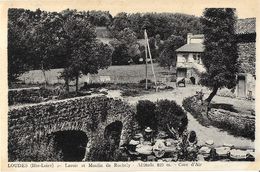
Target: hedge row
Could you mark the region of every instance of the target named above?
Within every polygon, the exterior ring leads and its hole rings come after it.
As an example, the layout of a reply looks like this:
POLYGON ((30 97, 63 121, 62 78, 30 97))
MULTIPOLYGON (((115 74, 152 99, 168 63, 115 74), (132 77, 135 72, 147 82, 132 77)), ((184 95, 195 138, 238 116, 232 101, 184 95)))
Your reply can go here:
POLYGON ((51 99, 53 95, 54 96, 58 95, 58 92, 55 90, 48 89, 42 88, 37 89, 34 88, 30 89, 13 90, 9 90, 8 95, 8 101, 9 105, 11 105, 19 103, 38 103, 43 101, 46 99, 51 99))
POLYGON ((255 138, 255 117, 237 113, 228 110, 211 108, 207 115, 206 110, 206 109, 204 105, 202 105, 200 101, 198 101, 194 95, 183 100, 183 105, 184 109, 192 114, 201 124, 205 126, 210 125, 223 129, 236 136, 240 136, 254 140, 255 138))

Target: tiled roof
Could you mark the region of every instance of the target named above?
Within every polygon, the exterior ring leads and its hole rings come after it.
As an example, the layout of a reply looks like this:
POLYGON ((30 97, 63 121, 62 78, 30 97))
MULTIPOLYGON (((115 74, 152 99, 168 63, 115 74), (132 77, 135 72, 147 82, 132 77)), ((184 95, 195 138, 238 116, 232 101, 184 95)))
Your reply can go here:
POLYGON ((203 52, 204 50, 204 45, 201 43, 189 43, 191 44, 186 44, 176 50, 176 52, 203 52))
POLYGON ((246 18, 244 19, 239 19, 237 20, 236 29, 236 33, 239 34, 255 33, 256 31, 256 18, 246 18))

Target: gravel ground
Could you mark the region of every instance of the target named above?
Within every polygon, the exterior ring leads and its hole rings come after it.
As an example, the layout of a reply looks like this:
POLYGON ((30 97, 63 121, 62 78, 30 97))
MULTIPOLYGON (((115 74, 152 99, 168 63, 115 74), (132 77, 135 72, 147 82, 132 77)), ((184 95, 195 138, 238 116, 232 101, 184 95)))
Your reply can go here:
MULTIPOLYGON (((212 126, 207 127, 203 126, 189 113, 187 113, 189 122, 188 126, 188 130, 195 130, 197 134, 199 144, 203 144, 207 140, 213 140, 215 145, 216 146, 220 146, 226 143, 231 144, 238 147, 247 147, 254 148, 254 141, 241 137, 236 137, 232 135, 227 132, 212 126)), ((127 101, 131 104, 135 104, 139 101, 137 100, 142 100, 146 99, 152 101, 156 101, 160 99, 165 99, 174 100, 180 105, 182 105, 182 100, 186 97, 193 95, 202 88, 198 86, 188 86, 186 87, 181 87, 177 88, 173 91, 165 92, 164 91, 151 94, 144 95, 135 97, 128 97, 123 99, 127 101)), ((218 98, 218 96, 212 100, 218 100, 218 101, 223 99, 222 97, 218 98)), ((114 97, 120 97, 119 93, 114 97)), ((240 100, 236 100, 240 102, 242 101, 240 100)), ((254 107, 254 103, 250 103, 253 105, 254 107)), ((227 99, 229 98, 224 98, 227 99)))

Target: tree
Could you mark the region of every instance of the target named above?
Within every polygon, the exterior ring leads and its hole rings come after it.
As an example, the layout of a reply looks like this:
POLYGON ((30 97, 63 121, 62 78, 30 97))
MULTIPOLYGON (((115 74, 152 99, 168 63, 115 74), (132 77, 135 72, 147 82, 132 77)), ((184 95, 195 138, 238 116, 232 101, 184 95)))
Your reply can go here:
POLYGON ((168 68, 170 71, 170 68, 171 66, 175 67, 176 65, 177 55, 175 51, 175 50, 183 45, 184 45, 184 39, 180 36, 171 35, 164 43, 160 48, 159 65, 162 67, 168 68))
POLYGON ((24 35, 22 33, 21 29, 15 25, 12 21, 9 21, 8 24, 8 81, 9 85, 14 81, 23 73, 28 70, 29 70, 28 63, 27 48, 24 43, 25 41, 24 35))
POLYGON ((76 92, 78 92, 78 85, 79 77, 83 74, 92 74, 97 73, 99 69, 103 69, 108 67, 111 63, 111 57, 112 51, 108 45, 102 43, 97 41, 94 28, 88 21, 85 16, 79 15, 65 15, 64 16, 63 33, 61 38, 63 41, 63 47, 67 49, 66 55, 67 53, 66 60, 66 65, 62 74, 65 79, 67 87, 68 87, 69 80, 76 80, 76 92))
POLYGON ((116 36, 120 31, 124 30, 124 29, 129 27, 130 23, 128 19, 127 13, 123 12, 120 13, 119 13, 114 17, 113 21, 109 27, 109 29, 112 35, 112 37, 116 37, 116 36))
POLYGON ((110 43, 114 48, 112 63, 118 65, 124 65, 129 64, 129 61, 133 58, 140 54, 139 45, 137 42, 137 38, 135 32, 128 28, 125 28, 116 35, 114 40, 110 41, 110 43))
POLYGON ((30 61, 33 68, 40 69, 42 70, 45 81, 45 85, 47 84, 47 80, 45 72, 53 67, 54 67, 53 59, 55 58, 56 52, 58 49, 58 42, 59 40, 57 36, 58 32, 60 28, 59 16, 57 13, 53 13, 42 11, 38 8, 34 13, 33 18, 30 22, 27 27, 29 35, 28 40, 29 52, 31 57, 30 61))
POLYGON ((237 64, 238 55, 236 42, 235 27, 236 20, 235 9, 229 8, 207 8, 204 12, 201 21, 203 25, 203 31, 205 38, 204 42, 205 48, 204 52, 202 55, 202 61, 206 69, 206 72, 202 74, 201 81, 200 81, 202 85, 206 86, 212 90, 206 101, 209 105, 212 99, 216 94, 219 88, 226 87, 230 89, 236 86, 236 76, 238 69, 238 62, 237 64))

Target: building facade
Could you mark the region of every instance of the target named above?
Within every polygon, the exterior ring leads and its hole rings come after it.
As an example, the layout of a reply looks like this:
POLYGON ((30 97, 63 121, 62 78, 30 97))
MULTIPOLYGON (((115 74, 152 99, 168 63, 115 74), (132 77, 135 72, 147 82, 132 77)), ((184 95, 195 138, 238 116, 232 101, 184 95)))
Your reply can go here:
MULTIPOLYGON (((255 44, 256 40, 256 30, 255 26, 256 20, 255 18, 248 18, 244 19, 238 19, 236 26, 237 44, 238 52, 239 72, 237 76, 237 85, 233 92, 237 97, 246 98, 250 99, 255 97, 255 83, 256 77, 255 72, 256 52, 256 48, 255 44)), ((200 78, 200 74, 205 71, 205 69, 201 61, 201 53, 203 53, 204 49, 203 41, 204 37, 202 34, 198 35, 194 35, 190 33, 187 36, 187 44, 181 47, 176 50, 177 54, 177 61, 176 65, 177 75, 177 82, 185 78, 185 83, 198 84, 200 78)))
POLYGON ((177 61, 176 65, 177 77, 177 82, 183 79, 185 79, 185 83, 197 84, 199 80, 200 73, 205 71, 201 59, 201 54, 204 50, 203 42, 204 36, 205 35, 194 35, 190 33, 187 36, 187 44, 181 47, 176 50, 177 54, 177 61))

